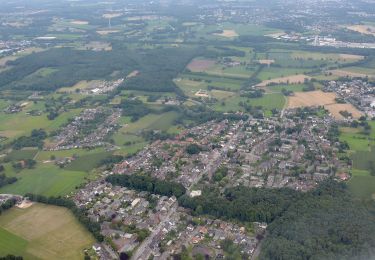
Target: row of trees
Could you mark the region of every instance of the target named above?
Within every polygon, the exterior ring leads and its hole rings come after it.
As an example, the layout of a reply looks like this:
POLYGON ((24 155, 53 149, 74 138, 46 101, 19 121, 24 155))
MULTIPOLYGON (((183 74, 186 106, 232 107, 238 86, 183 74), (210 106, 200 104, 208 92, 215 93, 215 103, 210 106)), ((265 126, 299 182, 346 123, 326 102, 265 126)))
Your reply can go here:
POLYGON ((39 195, 29 193, 24 196, 27 197, 31 200, 37 202, 64 207, 65 207, 71 210, 71 211, 79 221, 82 224, 87 228, 98 241, 102 242, 104 238, 101 234, 100 232, 101 228, 99 223, 91 221, 87 216, 84 210, 78 208, 72 200, 60 197, 47 197, 39 195))
POLYGON ((105 180, 113 185, 121 186, 140 191, 145 191, 156 194, 167 196, 175 196, 178 198, 185 194, 186 190, 184 186, 181 184, 173 182, 162 180, 157 179, 152 177, 148 175, 134 174, 136 175, 110 175, 105 180))

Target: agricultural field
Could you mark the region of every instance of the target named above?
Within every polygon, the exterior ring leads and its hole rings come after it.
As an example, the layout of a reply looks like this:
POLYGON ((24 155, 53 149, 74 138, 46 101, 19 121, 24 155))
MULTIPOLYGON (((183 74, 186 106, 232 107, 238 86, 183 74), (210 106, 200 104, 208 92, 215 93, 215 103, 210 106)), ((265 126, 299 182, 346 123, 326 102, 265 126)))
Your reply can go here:
POLYGON ((341 115, 340 111, 346 111, 352 114, 353 118, 358 118, 362 116, 362 113, 356 109, 353 105, 349 104, 338 104, 335 100, 337 94, 318 91, 311 91, 309 92, 300 92, 296 93, 292 96, 288 97, 288 108, 306 107, 313 106, 322 106, 330 112, 335 118, 340 119, 344 119, 343 115, 341 115))
POLYGON ((297 74, 299 75, 295 75, 277 78, 262 81, 262 82, 256 85, 259 87, 265 87, 271 84, 300 84, 304 83, 305 80, 310 80, 311 78, 311 77, 301 74, 297 74))
POLYGON ((51 163, 38 163, 34 169, 25 169, 19 172, 15 172, 11 165, 5 165, 6 169, 5 174, 10 177, 14 176, 18 178, 18 181, 10 185, 0 188, 0 193, 10 193, 22 195, 28 193, 33 193, 48 196, 63 196, 68 194, 76 189, 76 187, 85 182, 85 178, 89 175, 82 171, 74 171, 62 169, 51 163))
POLYGON ((77 221, 70 211, 66 208, 47 205, 37 203, 27 208, 22 209, 18 208, 13 208, 0 216, 0 255, 13 254, 13 255, 22 256, 26 259, 83 259, 84 255, 83 250, 91 246, 95 241, 89 232, 82 226, 77 221))

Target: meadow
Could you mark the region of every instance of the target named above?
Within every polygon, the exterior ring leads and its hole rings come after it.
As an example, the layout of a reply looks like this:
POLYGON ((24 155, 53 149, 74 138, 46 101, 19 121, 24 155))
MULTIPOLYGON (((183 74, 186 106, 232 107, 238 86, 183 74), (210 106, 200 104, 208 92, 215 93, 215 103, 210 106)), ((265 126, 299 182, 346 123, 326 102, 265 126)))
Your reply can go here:
POLYGON ((76 189, 76 187, 85 182, 86 173, 82 171, 72 171, 60 168, 51 163, 38 163, 34 169, 25 169, 20 172, 15 172, 10 165, 6 165, 6 175, 10 177, 15 175, 18 179, 18 181, 10 185, 0 188, 0 193, 10 193, 23 195, 27 193, 33 193, 48 196, 63 196, 68 194, 76 189))
POLYGON ((95 241, 89 232, 82 226, 79 223, 68 209, 54 206, 41 204, 37 203, 26 209, 12 208, 0 216, 0 255, 11 254, 24 257, 24 259, 83 259, 84 255, 83 250, 91 246, 95 241))

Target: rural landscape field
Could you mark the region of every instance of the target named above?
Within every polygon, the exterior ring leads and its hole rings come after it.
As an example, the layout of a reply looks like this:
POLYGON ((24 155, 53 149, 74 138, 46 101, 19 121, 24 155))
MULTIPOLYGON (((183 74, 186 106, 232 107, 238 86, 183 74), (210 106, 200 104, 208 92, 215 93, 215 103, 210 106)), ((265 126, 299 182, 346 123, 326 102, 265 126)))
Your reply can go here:
POLYGON ((267 0, 158 0, 154 1, 116 0, 110 1, 84 0, 16 0, 0 2, 0 260, 25 259, 210 259, 295 260, 320 259, 371 260, 375 257, 375 2, 367 0, 267 0))

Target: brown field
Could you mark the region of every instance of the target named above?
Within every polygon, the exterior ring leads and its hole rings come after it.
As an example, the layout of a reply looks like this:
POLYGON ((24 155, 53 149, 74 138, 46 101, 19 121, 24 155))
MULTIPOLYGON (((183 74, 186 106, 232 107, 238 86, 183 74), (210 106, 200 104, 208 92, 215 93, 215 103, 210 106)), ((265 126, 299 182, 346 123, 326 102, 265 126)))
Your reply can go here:
POLYGON ((370 77, 374 77, 374 75, 370 75, 362 73, 346 71, 344 70, 340 70, 336 69, 338 70, 331 70, 326 72, 331 73, 332 73, 332 75, 340 77, 363 77, 361 78, 370 77))
POLYGON ((343 119, 343 116, 338 112, 343 111, 347 111, 352 114, 354 118, 359 118, 363 114, 350 104, 339 104, 335 102, 336 94, 334 93, 330 93, 319 91, 313 91, 311 92, 296 92, 294 96, 288 97, 287 107, 290 108, 306 107, 315 106, 323 106, 337 119, 343 119))
POLYGON ((339 54, 340 58, 340 59, 347 60, 356 61, 364 59, 364 56, 360 55, 344 54, 339 54))
POLYGON ((261 64, 266 65, 270 65, 274 63, 276 61, 272 59, 273 60, 268 60, 264 59, 266 60, 258 60, 258 63, 261 64))
POLYGON ((287 103, 288 108, 308 107, 309 106, 325 106, 331 104, 336 104, 335 100, 336 96, 334 93, 328 93, 320 91, 313 91, 309 92, 296 92, 294 96, 292 96, 288 97, 288 105, 287 103))
POLYGON ((259 87, 265 87, 272 83, 281 84, 287 84, 285 83, 294 84, 299 84, 303 83, 305 79, 311 79, 311 77, 301 74, 297 75, 289 76, 285 77, 277 78, 269 80, 266 80, 262 82, 257 85, 259 87))
POLYGON ((331 104, 333 105, 328 105, 324 107, 329 110, 329 111, 332 115, 334 117, 337 119, 344 119, 344 118, 340 113, 340 111, 346 111, 352 114, 353 118, 360 118, 363 114, 352 105, 350 104, 331 104))
POLYGON ((111 51, 112 49, 112 47, 110 43, 106 42, 94 41, 92 41, 88 43, 83 47, 86 49, 94 50, 111 51))
POLYGON ((239 36, 234 30, 223 30, 223 32, 221 33, 215 33, 214 35, 220 36, 228 38, 231 38, 239 36))
POLYGON ((347 29, 358 32, 364 34, 371 35, 375 36, 375 26, 365 25, 354 25, 352 26, 348 26, 347 29))
POLYGON ((103 14, 103 18, 107 19, 119 17, 123 15, 122 13, 106 13, 108 14, 103 14))
POLYGON ((79 20, 78 20, 71 21, 71 24, 80 25, 87 25, 90 23, 87 21, 79 20))
POLYGON ((118 30, 97 30, 99 31, 95 31, 100 35, 107 35, 112 33, 116 33, 120 31, 118 30))
POLYGON ((129 75, 128 74, 126 78, 129 79, 130 78, 137 77, 135 76, 139 75, 140 72, 137 70, 132 71, 129 75))
POLYGON ((202 72, 208 69, 214 65, 215 63, 215 61, 214 60, 202 59, 196 59, 192 61, 191 61, 187 66, 188 69, 193 72, 202 72))

